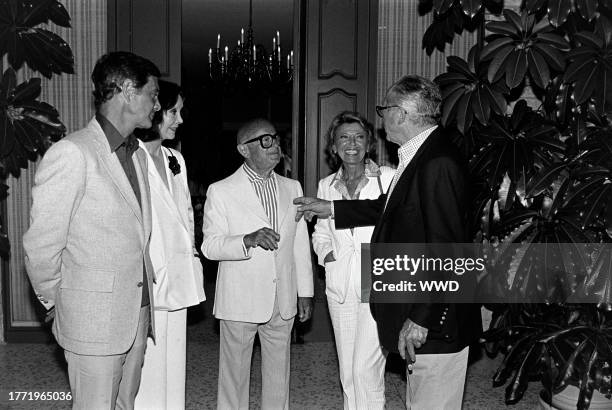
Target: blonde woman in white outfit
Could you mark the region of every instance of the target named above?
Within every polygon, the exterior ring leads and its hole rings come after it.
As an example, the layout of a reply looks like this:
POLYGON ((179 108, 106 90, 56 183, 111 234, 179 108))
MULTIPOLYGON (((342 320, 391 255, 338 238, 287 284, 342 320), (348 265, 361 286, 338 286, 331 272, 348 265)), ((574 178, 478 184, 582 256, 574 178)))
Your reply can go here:
MULTIPOLYGON (((385 404, 384 383, 384 371, 386 359, 379 344, 376 323, 371 315, 369 303, 361 303, 361 243, 370 243, 373 227, 336 230, 332 218, 318 220, 312 240, 319 263, 326 269, 326 294, 334 331, 344 398, 344 409, 383 409, 385 404)), ((387 190, 395 171, 388 167, 380 167, 365 157, 373 142, 373 127, 358 113, 342 112, 333 119, 328 132, 328 148, 333 158, 341 159, 341 166, 337 172, 319 181, 317 197, 328 200, 353 199, 376 199, 387 190)))
POLYGON ((203 285, 202 267, 194 245, 194 221, 184 159, 179 152, 162 146, 162 140, 174 139, 177 128, 182 124, 181 110, 183 106, 183 98, 179 85, 159 80, 159 97, 161 108, 154 116, 152 129, 137 135, 143 140, 148 160, 148 175, 151 192, 152 214, 152 226, 150 254, 156 277, 154 292, 156 335, 155 343, 149 338, 145 356, 140 387, 135 404, 135 409, 185 409, 186 337, 186 308, 205 300, 203 285))

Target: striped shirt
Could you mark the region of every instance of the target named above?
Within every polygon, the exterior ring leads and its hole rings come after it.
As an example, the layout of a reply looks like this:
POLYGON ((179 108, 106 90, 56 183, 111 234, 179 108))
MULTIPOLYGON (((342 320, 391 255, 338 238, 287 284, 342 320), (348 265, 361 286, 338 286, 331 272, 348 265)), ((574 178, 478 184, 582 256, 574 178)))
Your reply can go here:
POLYGON ((264 178, 259 175, 244 162, 243 168, 260 201, 271 224, 274 231, 278 233, 278 204, 277 206, 278 191, 276 178, 276 174, 272 171, 269 177, 264 178))
POLYGON ((402 145, 398 150, 399 164, 393 179, 388 190, 385 207, 399 179, 415 155, 418 150, 428 137, 437 127, 436 125, 423 131, 402 145))

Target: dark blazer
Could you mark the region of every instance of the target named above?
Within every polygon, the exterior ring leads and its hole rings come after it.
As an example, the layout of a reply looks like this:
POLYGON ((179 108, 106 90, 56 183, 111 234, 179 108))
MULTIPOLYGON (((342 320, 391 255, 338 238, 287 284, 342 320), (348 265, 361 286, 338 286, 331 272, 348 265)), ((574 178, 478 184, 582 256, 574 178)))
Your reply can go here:
MULTIPOLYGON (((397 182, 385 208, 386 196, 382 195, 376 200, 334 201, 336 229, 376 224, 371 243, 470 243, 467 220, 467 212, 469 204, 467 171, 463 160, 454 145, 438 127, 423 143, 397 182)), ((405 303, 371 304, 372 314, 377 323, 380 341, 383 347, 392 352, 397 352, 398 337, 403 324, 407 318, 428 329, 427 341, 416 353, 421 354, 458 352, 478 338, 482 331, 480 307, 474 304, 441 304, 432 299, 432 303, 405 303)))

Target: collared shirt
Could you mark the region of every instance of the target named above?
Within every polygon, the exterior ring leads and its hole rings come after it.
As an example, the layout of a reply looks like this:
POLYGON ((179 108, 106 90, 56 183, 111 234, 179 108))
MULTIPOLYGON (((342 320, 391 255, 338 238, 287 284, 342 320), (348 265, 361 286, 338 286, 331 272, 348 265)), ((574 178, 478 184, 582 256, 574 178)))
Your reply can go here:
POLYGON ((398 180, 413 158, 418 150, 428 137, 437 127, 437 125, 435 125, 423 131, 405 143, 398 149, 399 164, 388 191, 386 199, 386 204, 388 201, 398 180))
POLYGON ((352 198, 350 195, 345 181, 343 178, 344 170, 342 166, 336 173, 329 186, 332 186, 341 194, 343 199, 358 199, 361 191, 367 184, 369 177, 379 177, 381 174, 379 167, 373 160, 366 160, 364 173, 361 177, 354 192, 352 198))
POLYGON ((137 176, 132 157, 138 148, 138 140, 132 133, 125 139, 109 120, 100 113, 96 113, 96 119, 100 125, 108 141, 112 153, 116 154, 138 201, 141 206, 141 195, 137 176))
POLYGON ((275 173, 272 171, 269 177, 265 178, 262 177, 253 170, 244 162, 243 168, 259 199, 271 224, 274 231, 278 232, 278 207, 277 203, 278 191, 275 173))
MULTIPOLYGON (((101 113, 97 112, 95 117, 107 139, 112 153, 116 154, 137 199, 140 206, 142 207, 140 190, 135 167, 132 158, 133 155, 138 148, 138 142, 135 136, 131 134, 125 139, 110 121, 101 113)), ((141 305, 143 307, 149 305, 150 301, 148 287, 148 282, 146 274, 146 269, 143 262, 143 287, 141 305)))

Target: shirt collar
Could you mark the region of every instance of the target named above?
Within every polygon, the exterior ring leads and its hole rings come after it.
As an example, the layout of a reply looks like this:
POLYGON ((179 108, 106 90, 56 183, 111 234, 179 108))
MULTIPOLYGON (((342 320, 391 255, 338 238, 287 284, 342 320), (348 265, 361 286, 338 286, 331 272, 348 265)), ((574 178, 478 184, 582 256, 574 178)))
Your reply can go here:
MULTIPOLYGON (((365 166, 365 177, 376 177, 382 175, 379 167, 374 161, 370 159, 366 159, 365 166)), ((337 180, 341 180, 344 172, 341 165, 334 177, 330 182, 330 186, 337 180)))
POLYGON ((261 176, 251 168, 246 163, 243 163, 243 168, 248 177, 251 182, 255 182, 257 181, 262 182, 266 182, 269 180, 275 180, 275 172, 271 171, 269 176, 267 177, 263 177, 261 176))
POLYGON ((402 145, 398 150, 398 155, 400 164, 408 164, 414 156, 418 150, 425 141, 430 134, 438 127, 435 125, 423 131, 402 145))
POLYGON ((138 147, 138 142, 132 133, 126 138, 123 137, 116 128, 105 116, 98 112, 95 115, 95 117, 107 139, 112 153, 114 153, 121 145, 126 144, 126 148, 128 152, 134 152, 138 147))

